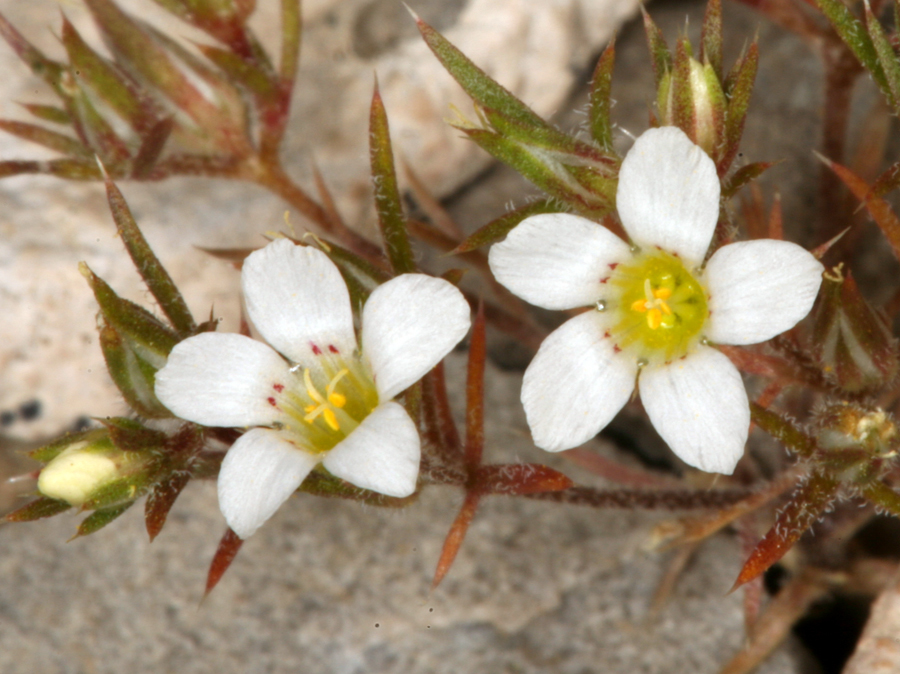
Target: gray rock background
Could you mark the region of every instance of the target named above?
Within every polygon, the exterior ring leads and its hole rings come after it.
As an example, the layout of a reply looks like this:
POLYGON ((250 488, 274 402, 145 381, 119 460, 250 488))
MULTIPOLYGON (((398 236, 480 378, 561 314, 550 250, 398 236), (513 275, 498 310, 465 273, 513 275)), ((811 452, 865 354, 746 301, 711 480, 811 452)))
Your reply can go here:
MULTIPOLYGON (((701 546, 664 609, 651 616, 650 603, 670 556, 641 549, 659 514, 597 511, 500 498, 485 500, 449 575, 436 592, 428 589, 444 536, 462 499, 455 490, 431 488, 414 507, 396 513, 299 495, 247 543, 216 591, 200 604, 207 566, 224 528, 212 484, 191 484, 178 502, 162 535, 149 546, 138 507, 95 536, 66 543, 79 520, 67 514, 42 523, 0 527, 0 671, 13 673, 150 671, 219 672, 414 672, 713 673, 745 643, 740 593, 725 596, 742 561, 736 538, 726 532, 701 546)), ((29 468, 14 450, 57 433, 80 416, 121 413, 96 345, 93 299, 75 267, 82 258, 128 297, 148 301, 119 246, 100 187, 32 177, 0 181, 0 411, 10 412, 0 422, 0 477, 29 468), (31 420, 19 408, 35 398, 42 412, 31 420)), ((534 192, 514 172, 493 166, 440 122, 450 101, 464 101, 446 77, 418 70, 426 61, 405 17, 393 3, 321 0, 307 3, 308 24, 294 125, 286 151, 291 169, 303 181, 314 154, 348 217, 365 227, 368 190, 358 168, 366 166, 365 119, 373 68, 378 71, 396 141, 465 228, 472 230, 534 192)), ((635 7, 632 1, 490 2, 424 3, 420 12, 500 80, 566 130, 580 126, 586 98, 572 86, 586 81, 605 36, 635 7), (536 62, 549 69, 531 79, 536 62)), ((231 330, 237 317, 237 273, 190 247, 258 245, 260 233, 282 227, 284 205, 255 187, 182 179, 154 185, 122 185, 136 217, 199 316, 213 304, 231 330)), ((817 60, 796 39, 734 3, 724 5, 728 63, 759 30, 762 61, 743 146, 747 161, 787 158, 765 177, 764 186, 782 192, 788 236, 806 244, 817 170, 810 151, 817 142, 820 77, 817 60)), ((596 478, 532 447, 518 400, 520 374, 489 368, 489 461, 548 461, 582 483, 601 484, 596 478)), ((642 28, 634 20, 619 30, 614 116, 624 131, 637 135, 647 126, 647 103, 655 98, 642 28)), ((0 8, 31 38, 52 52, 59 19, 53 2, 0 0, 0 8)), ((11 101, 40 101, 40 87, 1 45, 0 116, 21 116, 11 101)), ((671 43, 685 28, 696 40, 704 5, 697 0, 678 0, 649 7, 671 43)), ((814 673, 792 641, 757 671, 767 674, 814 673)), ((456 408, 460 412, 464 356, 448 359, 456 408)), ((39 151, 0 136, 0 157, 36 156, 39 151)), ((28 483, 0 485, 0 507, 12 505, 28 483)), ((63 10, 88 34, 83 11, 67 1, 63 10)), ((598 440, 597 451, 629 461, 616 447, 598 440)), ((274 7, 261 1, 260 25, 273 21, 274 7)), ((527 362, 527 355, 503 363, 506 368, 527 362)))

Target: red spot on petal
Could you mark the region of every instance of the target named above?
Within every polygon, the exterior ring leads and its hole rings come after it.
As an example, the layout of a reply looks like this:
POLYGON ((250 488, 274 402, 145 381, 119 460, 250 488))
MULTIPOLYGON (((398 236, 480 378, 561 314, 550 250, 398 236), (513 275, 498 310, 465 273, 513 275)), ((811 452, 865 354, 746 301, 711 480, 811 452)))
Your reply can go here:
POLYGON ((603 337, 605 338, 609 338, 611 335, 610 331, 608 330, 604 333, 603 337))
POLYGON ((273 388, 276 392, 281 393, 284 389, 284 385, 279 383, 273 384, 273 388))
POLYGON ((339 351, 334 345, 330 344, 329 343, 328 348, 330 352, 335 354, 339 353, 339 351))
POLYGON ((322 353, 321 349, 315 344, 314 343, 310 343, 311 348, 314 354, 317 355, 321 355, 322 353))
POLYGON ((608 266, 611 270, 615 270, 619 263, 615 262, 616 263, 609 263, 608 266))
POLYGON ((271 406, 272 405, 273 407, 277 407, 276 401, 274 397, 268 397, 267 400, 271 406))
POLYGON ((602 277, 599 282, 602 284, 608 283, 609 277, 602 277))
POLYGON ((614 351, 615 353, 619 353, 623 350, 616 344, 614 344, 614 351))

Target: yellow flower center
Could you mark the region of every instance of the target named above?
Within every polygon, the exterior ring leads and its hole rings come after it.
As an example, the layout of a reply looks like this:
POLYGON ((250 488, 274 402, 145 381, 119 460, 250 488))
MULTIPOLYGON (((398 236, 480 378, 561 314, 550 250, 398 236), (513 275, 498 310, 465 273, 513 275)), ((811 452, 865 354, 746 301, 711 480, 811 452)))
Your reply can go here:
POLYGON ((339 393, 335 392, 335 388, 340 380, 348 373, 348 369, 343 368, 332 378, 327 387, 325 397, 321 395, 311 380, 310 371, 307 367, 304 371, 304 382, 307 394, 315 403, 304 406, 305 413, 304 420, 311 425, 321 414, 328 427, 335 431, 341 430, 335 411, 344 407, 346 403, 346 397, 339 393))
POLYGON ((613 319, 610 335, 619 349, 632 351, 638 359, 651 363, 669 362, 688 353, 701 338, 701 331, 709 316, 706 291, 692 272, 688 270, 679 258, 663 251, 656 250, 636 255, 633 261, 617 265, 608 280, 611 293, 602 303, 611 310, 613 319))

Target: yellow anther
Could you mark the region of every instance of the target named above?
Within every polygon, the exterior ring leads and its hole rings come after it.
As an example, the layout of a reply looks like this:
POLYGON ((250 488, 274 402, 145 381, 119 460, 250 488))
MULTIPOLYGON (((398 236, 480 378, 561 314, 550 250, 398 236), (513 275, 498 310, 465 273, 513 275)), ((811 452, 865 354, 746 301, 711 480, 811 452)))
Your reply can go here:
POLYGON ((653 290, 649 279, 645 279, 644 284, 645 299, 637 300, 632 303, 631 310, 643 313, 647 312, 647 325, 652 329, 656 329, 663 325, 669 326, 668 322, 663 321, 663 315, 672 316, 672 311, 665 300, 672 296, 672 290, 666 287, 660 287, 655 290, 653 290))
POLYGON ((329 408, 324 408, 322 412, 322 416, 326 423, 332 430, 336 431, 340 428, 334 411, 329 408))
POLYGON ((656 299, 661 300, 665 300, 670 298, 672 294, 672 290, 665 287, 661 287, 654 291, 653 290, 653 295, 656 299))
POLYGON ((662 314, 660 310, 656 308, 650 309, 647 314, 647 320, 648 326, 652 329, 656 329, 660 327, 662 320, 662 314))
POLYGON ((633 311, 637 311, 642 313, 647 311, 647 302, 644 300, 638 300, 632 303, 631 308, 633 311))
POLYGON ((318 391, 312 381, 309 368, 304 370, 304 382, 307 394, 316 404, 310 404, 303 407, 306 414, 303 419, 311 425, 320 415, 330 429, 337 431, 341 429, 337 417, 333 408, 342 408, 346 403, 346 396, 334 391, 338 383, 349 371, 345 368, 338 372, 327 387, 325 397, 318 391))

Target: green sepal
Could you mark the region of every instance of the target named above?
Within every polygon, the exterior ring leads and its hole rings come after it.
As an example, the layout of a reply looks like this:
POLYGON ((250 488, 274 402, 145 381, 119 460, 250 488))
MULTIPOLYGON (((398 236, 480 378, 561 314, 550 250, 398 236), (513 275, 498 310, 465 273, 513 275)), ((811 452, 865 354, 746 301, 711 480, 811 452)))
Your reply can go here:
POLYGON ((134 504, 134 501, 130 501, 123 504, 98 510, 87 517, 81 522, 77 528, 76 533, 70 540, 91 534, 101 529, 119 517, 134 504))
POLYGON ((544 120, 510 92, 491 78, 432 27, 414 15, 419 30, 426 43, 447 71, 479 106, 496 110, 508 117, 528 126, 550 128, 544 120))
POLYGON ((393 270, 396 274, 416 272, 416 266, 409 241, 406 222, 400 199, 387 117, 376 81, 370 112, 370 157, 375 204, 381 231, 384 249, 393 270))
POLYGON ((879 61, 877 52, 871 38, 862 22, 854 16, 848 7, 839 0, 814 0, 819 8, 828 19, 837 33, 864 67, 868 70, 879 86, 890 99, 890 92, 884 72, 879 61))
POLYGON ((152 466, 147 465, 144 470, 134 474, 115 479, 95 490, 92 498, 84 502, 82 509, 87 510, 103 510, 115 506, 132 503, 149 489, 158 477, 152 466))
POLYGON ((481 247, 493 244, 502 239, 525 218, 538 214, 560 212, 559 204, 550 199, 541 199, 525 206, 514 210, 494 220, 483 226, 464 240, 457 248, 452 251, 447 255, 466 253, 481 247))
POLYGON ((62 154, 88 159, 93 157, 94 153, 78 140, 67 135, 56 132, 34 124, 12 120, 0 120, 0 130, 32 143, 35 143, 62 154))
POLYGON ((192 334, 196 330, 196 325, 183 297, 175 284, 148 244, 131 213, 126 201, 116 185, 111 180, 106 179, 106 188, 111 212, 119 234, 136 268, 165 315, 169 318, 176 331, 183 337, 192 334))
POLYGON ((780 162, 755 162, 746 165, 737 170, 723 181, 722 186, 722 198, 727 199, 733 197, 744 186, 755 180, 763 173, 780 162))
POLYGON ((660 30, 653 21, 641 4, 641 9, 646 36, 651 57, 652 65, 655 78, 655 85, 658 90, 664 76, 672 71, 672 58, 667 45, 660 30))
POLYGON ((154 390, 155 374, 159 368, 141 357, 131 345, 131 341, 121 335, 116 329, 109 325, 100 328, 99 339, 101 348, 110 376, 131 408, 142 416, 150 418, 169 418, 173 415, 157 400, 154 390))
POLYGON ((671 125, 677 126, 696 143, 695 122, 695 110, 693 90, 691 79, 691 68, 692 48, 687 38, 683 37, 677 41, 674 62, 668 94, 667 108, 660 110, 661 118, 671 125))
POLYGON ((300 486, 298 491, 313 494, 317 496, 348 499, 369 505, 379 507, 399 508, 409 505, 417 499, 418 491, 410 496, 403 498, 392 497, 357 487, 332 475, 321 468, 317 468, 310 473, 300 486))
POLYGON ((613 38, 603 52, 595 68, 590 86, 589 103, 589 124, 592 137, 602 150, 608 153, 613 153, 611 109, 612 105, 611 96, 611 88, 615 57, 615 38, 613 38))
POLYGON ((28 452, 28 457, 45 464, 73 445, 81 443, 92 445, 106 444, 111 448, 112 444, 105 429, 93 429, 84 431, 66 434, 48 444, 28 452))
POLYGON ((92 272, 83 261, 78 267, 90 284, 105 320, 109 325, 136 343, 148 360, 155 361, 161 368, 165 363, 165 359, 173 347, 179 340, 177 335, 148 311, 136 303, 120 298, 108 284, 92 272))
POLYGON ((874 481, 862 490, 862 495, 875 506, 882 509, 896 517, 900 517, 900 495, 893 488, 881 481, 874 481))
POLYGON ((724 151, 721 158, 717 164, 717 168, 720 175, 728 168, 737 154, 742 136, 746 115, 753 89, 758 66, 758 46, 755 40, 750 46, 747 52, 735 65, 733 72, 726 81, 725 90, 728 106, 724 122, 725 129, 724 138, 724 151))
POLYGON ((68 502, 61 500, 53 499, 45 497, 41 497, 16 510, 7 514, 4 518, 6 522, 26 522, 51 517, 67 510, 72 507, 68 502))
POLYGON ((718 81, 722 81, 723 73, 723 29, 721 0, 708 0, 701 32, 700 62, 711 65, 718 81))
POLYGON ((115 447, 124 451, 137 451, 158 450, 166 446, 167 436, 164 432, 146 428, 138 421, 123 417, 109 417, 97 420, 105 426, 109 434, 110 439, 115 447))

